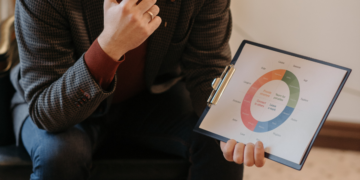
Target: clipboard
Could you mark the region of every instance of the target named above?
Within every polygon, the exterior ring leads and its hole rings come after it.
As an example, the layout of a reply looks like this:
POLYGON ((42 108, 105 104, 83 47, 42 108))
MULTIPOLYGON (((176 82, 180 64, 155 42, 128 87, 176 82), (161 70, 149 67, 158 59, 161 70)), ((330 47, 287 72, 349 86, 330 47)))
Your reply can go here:
POLYGON ((264 143, 265 151, 265 157, 272 160, 297 170, 301 170, 305 162, 317 136, 321 129, 351 72, 351 69, 308 57, 289 52, 254 42, 243 40, 232 61, 224 70, 220 77, 214 79, 212 83, 213 90, 208 98, 207 105, 195 127, 194 131, 225 142, 230 139, 234 139, 239 142, 249 140, 241 143, 254 142, 254 138, 265 138, 268 143, 264 143), (289 150, 276 147, 286 147, 286 142, 280 138, 286 139, 290 143, 296 143, 301 141, 301 148, 289 150), (318 90, 319 82, 328 82, 323 89, 318 90), (300 139, 290 139, 294 137, 301 137, 300 139), (334 77, 327 81, 326 77, 334 77), (307 137, 304 141, 302 137, 307 137), (267 144, 271 147, 267 149, 267 144), (305 118, 315 116, 312 118, 305 118))

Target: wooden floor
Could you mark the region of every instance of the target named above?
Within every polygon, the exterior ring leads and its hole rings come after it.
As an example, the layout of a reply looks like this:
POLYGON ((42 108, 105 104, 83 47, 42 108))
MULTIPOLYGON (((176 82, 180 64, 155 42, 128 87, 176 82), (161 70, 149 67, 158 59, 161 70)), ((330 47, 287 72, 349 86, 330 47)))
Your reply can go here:
POLYGON ((333 149, 314 147, 311 151, 307 160, 302 170, 300 171, 295 170, 275 162, 268 160, 263 168, 250 167, 246 167, 245 170, 244 180, 258 180, 262 179, 271 180, 360 180, 360 151, 354 151, 333 149))

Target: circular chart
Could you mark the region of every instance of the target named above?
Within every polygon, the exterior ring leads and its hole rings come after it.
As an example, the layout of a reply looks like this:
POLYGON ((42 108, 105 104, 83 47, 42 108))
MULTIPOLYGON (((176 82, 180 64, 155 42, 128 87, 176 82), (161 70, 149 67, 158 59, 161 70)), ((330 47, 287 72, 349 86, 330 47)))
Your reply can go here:
POLYGON ((299 98, 300 90, 299 82, 296 76, 291 72, 287 70, 282 69, 279 69, 268 72, 255 81, 249 89, 245 95, 241 108, 241 117, 244 124, 249 130, 256 132, 267 132, 272 130, 278 127, 288 119, 294 110, 299 98), (265 100, 259 101, 253 103, 259 107, 264 108, 264 111, 275 111, 277 107, 275 105, 277 101, 281 102, 288 99, 287 103, 284 109, 274 118, 267 121, 260 121, 254 118, 251 112, 251 105, 255 95, 261 87, 267 83, 276 80, 284 81, 289 89, 289 98, 282 94, 276 93, 276 89, 271 89, 260 93, 265 100))

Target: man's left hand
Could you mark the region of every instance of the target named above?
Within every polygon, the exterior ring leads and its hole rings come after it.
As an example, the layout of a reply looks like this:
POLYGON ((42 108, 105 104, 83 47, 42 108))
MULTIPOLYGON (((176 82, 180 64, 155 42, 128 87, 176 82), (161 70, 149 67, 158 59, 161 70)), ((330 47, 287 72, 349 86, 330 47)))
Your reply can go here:
POLYGON ((231 139, 226 143, 221 141, 220 146, 224 156, 227 161, 234 162, 238 164, 242 164, 243 163, 247 166, 251 166, 255 165, 256 167, 260 167, 264 166, 265 162, 265 152, 263 144, 260 140, 255 145, 252 143, 245 144, 241 143, 237 143, 235 140, 231 139))

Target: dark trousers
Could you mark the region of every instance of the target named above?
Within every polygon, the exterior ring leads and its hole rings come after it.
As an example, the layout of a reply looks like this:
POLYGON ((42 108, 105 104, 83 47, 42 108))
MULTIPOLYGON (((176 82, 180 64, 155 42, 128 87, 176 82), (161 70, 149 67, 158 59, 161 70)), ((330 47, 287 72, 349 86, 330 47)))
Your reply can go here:
POLYGON ((29 116, 23 126, 21 135, 24 146, 31 157, 33 164, 33 172, 31 175, 31 180, 40 180, 44 179, 59 180, 69 179, 80 180, 89 178, 90 173, 92 154, 100 147, 102 142, 110 138, 113 143, 119 143, 128 146, 123 140, 130 141, 138 147, 145 147, 180 156, 188 160, 191 164, 188 179, 195 180, 238 180, 242 179, 243 173, 243 166, 225 160, 219 146, 218 141, 192 131, 198 119, 193 111, 188 93, 185 88, 184 83, 181 82, 176 85, 166 92, 161 94, 152 94, 145 92, 131 99, 119 104, 112 106, 108 114, 104 118, 89 119, 61 133, 51 133, 38 129, 29 116))

